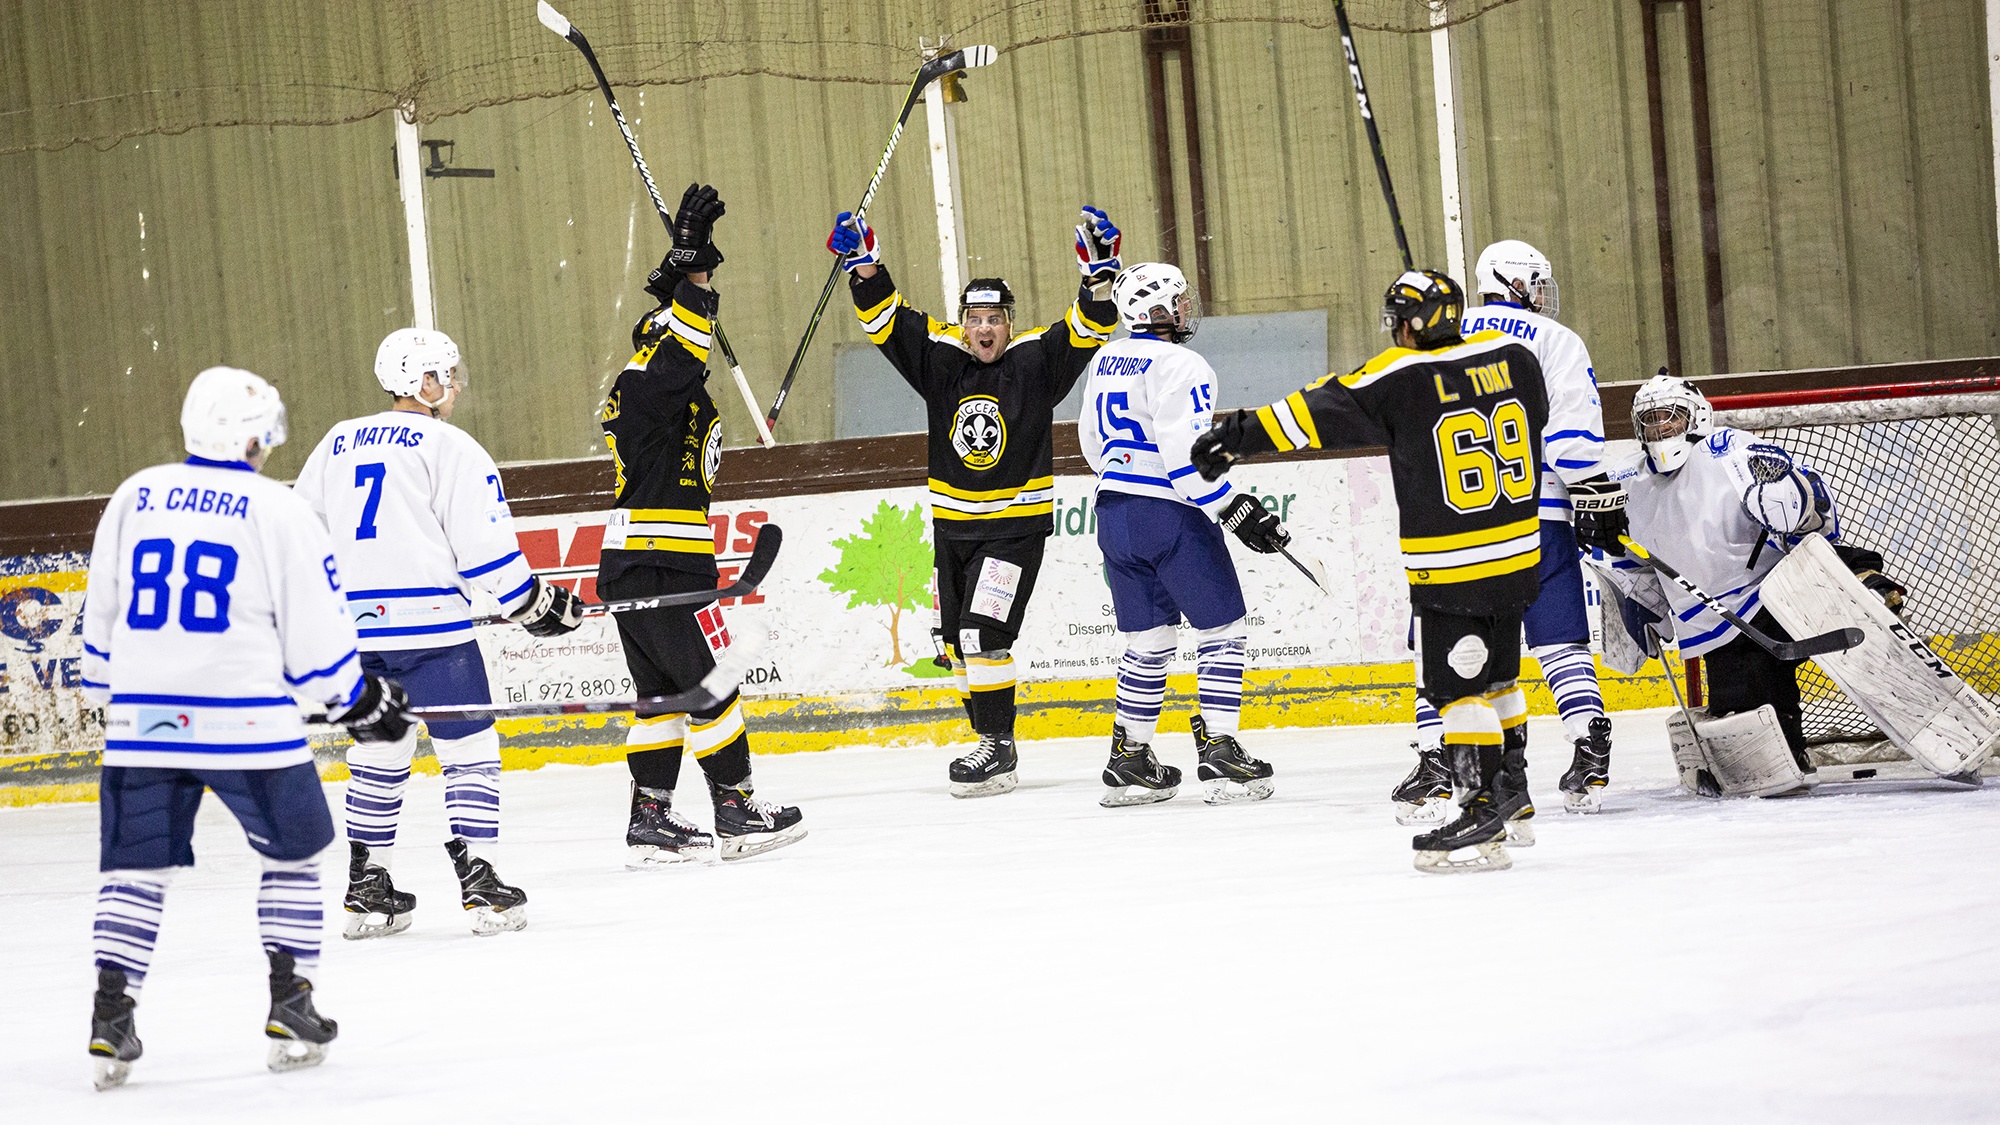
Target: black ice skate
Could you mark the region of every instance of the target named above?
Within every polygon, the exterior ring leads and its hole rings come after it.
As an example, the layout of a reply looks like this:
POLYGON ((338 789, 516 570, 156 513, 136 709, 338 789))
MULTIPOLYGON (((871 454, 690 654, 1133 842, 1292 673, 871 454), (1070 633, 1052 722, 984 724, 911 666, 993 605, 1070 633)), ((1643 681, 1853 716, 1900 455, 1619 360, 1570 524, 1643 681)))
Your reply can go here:
POLYGON ((627 836, 628 854, 627 867, 632 870, 690 862, 709 862, 715 858, 715 837, 671 810, 671 791, 638 786, 633 786, 631 810, 627 836))
POLYGON ((1197 776, 1205 785, 1204 803, 1215 805, 1239 801, 1263 800, 1274 794, 1272 765, 1249 756, 1232 735, 1209 735, 1203 717, 1198 714, 1191 718, 1191 728, 1199 755, 1197 776))
POLYGON ((131 1064, 142 1056, 142 1044, 136 1034, 134 1016, 135 1000, 126 993, 127 977, 123 970, 100 967, 92 1014, 89 1053, 93 1056, 95 1089, 102 1091, 123 1085, 128 1076, 131 1064))
POLYGON ((982 736, 976 748, 952 762, 949 768, 950 794, 957 798, 971 798, 1003 794, 1016 788, 1018 757, 1013 737, 990 735, 982 736))
POLYGON ((1576 740, 1572 766, 1560 779, 1566 809, 1571 813, 1590 814, 1599 811, 1604 791, 1608 784, 1608 765, 1611 746, 1611 722, 1607 717, 1600 716, 1590 720, 1587 737, 1576 740))
POLYGON ((1532 847, 1537 839, 1531 822, 1535 813, 1528 787, 1526 757, 1526 728, 1524 722, 1506 733, 1501 762, 1500 781, 1493 786, 1491 799, 1505 813, 1507 844, 1516 847, 1532 847))
POLYGON ((477 937, 523 929, 527 923, 525 891, 502 883, 493 865, 485 859, 472 854, 464 840, 454 838, 445 845, 461 885, 463 907, 470 914, 472 931, 477 937))
POLYGON ((1418 760, 1410 773, 1391 792, 1397 824, 1405 826, 1437 825, 1444 823, 1453 808, 1453 787, 1441 748, 1419 749, 1419 744, 1412 742, 1411 749, 1417 752, 1418 760))
POLYGON ((1107 791, 1100 801, 1101 807, 1112 808, 1160 802, 1171 799, 1176 793, 1182 776, 1179 769, 1158 763, 1148 743, 1131 742, 1122 725, 1115 725, 1110 756, 1101 776, 1107 791))
POLYGON ((746 780, 738 787, 712 787, 720 858, 725 861, 746 858, 774 850, 796 842, 807 834, 800 811, 795 807, 777 805, 754 798, 750 781, 746 780))
POLYGON ((350 841, 350 881, 343 905, 347 915, 343 936, 350 941, 394 935, 410 928, 416 896, 396 889, 387 870, 380 865, 369 863, 370 850, 361 843, 350 841))
POLYGON ((271 969, 270 982, 272 1001, 265 1032, 272 1041, 266 1064, 273 1071, 287 1071, 317 1065, 325 1059, 326 1046, 337 1037, 337 1022, 319 1015, 312 1002, 312 982, 295 974, 295 960, 288 951, 267 951, 271 969))
POLYGON ((1460 745, 1446 748, 1453 755, 1453 776, 1468 789, 1459 816, 1450 823, 1413 838, 1414 864, 1418 871, 1445 874, 1505 870, 1512 866, 1506 847, 1509 809, 1495 801, 1496 790, 1505 795, 1497 753, 1490 746, 1483 755, 1478 747, 1460 745))

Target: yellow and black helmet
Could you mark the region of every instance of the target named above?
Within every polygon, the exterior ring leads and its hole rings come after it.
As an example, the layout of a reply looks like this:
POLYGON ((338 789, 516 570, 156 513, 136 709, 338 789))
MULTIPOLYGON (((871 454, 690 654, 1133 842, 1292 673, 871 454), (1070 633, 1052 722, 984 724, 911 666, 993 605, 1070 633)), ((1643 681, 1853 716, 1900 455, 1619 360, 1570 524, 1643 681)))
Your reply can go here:
POLYGON ((1461 340, 1460 326, 1464 308, 1463 291, 1457 281, 1437 270, 1405 271, 1387 290, 1382 309, 1383 330, 1393 332, 1398 324, 1406 324, 1412 329, 1421 348, 1432 349, 1461 340))

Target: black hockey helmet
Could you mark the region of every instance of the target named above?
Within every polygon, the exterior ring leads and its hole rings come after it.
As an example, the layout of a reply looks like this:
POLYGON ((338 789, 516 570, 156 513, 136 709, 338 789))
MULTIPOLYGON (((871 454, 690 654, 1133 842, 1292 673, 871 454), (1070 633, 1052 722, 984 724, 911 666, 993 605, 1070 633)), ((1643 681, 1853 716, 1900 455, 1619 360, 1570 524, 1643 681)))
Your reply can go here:
POLYGON ((1420 347, 1427 350, 1459 342, 1461 338, 1460 325, 1464 308, 1463 290, 1455 280, 1438 270, 1405 271, 1387 290, 1382 309, 1383 330, 1393 332, 1400 323, 1411 326, 1420 347))
POLYGON ((671 301, 670 295, 666 300, 644 315, 636 322, 632 330, 632 344, 634 353, 660 341, 668 332, 667 324, 671 301))
POLYGON ((1004 310, 1010 321, 1014 317, 1015 298, 1006 282, 999 278, 973 278, 962 291, 959 310, 961 323, 968 309, 997 307, 1004 310))

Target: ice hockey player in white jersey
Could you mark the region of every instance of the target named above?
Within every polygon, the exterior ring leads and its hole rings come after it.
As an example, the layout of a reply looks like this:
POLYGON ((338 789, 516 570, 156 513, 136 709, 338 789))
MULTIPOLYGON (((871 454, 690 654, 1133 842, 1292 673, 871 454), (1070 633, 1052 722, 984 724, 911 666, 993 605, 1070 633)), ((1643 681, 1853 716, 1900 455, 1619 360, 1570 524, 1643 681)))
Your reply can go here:
MULTIPOLYGON (((491 703, 486 668, 471 625, 474 587, 493 595, 504 614, 536 636, 555 636, 577 627, 580 607, 572 591, 545 583, 531 573, 519 549, 498 468, 476 439, 447 421, 466 385, 458 348, 446 334, 431 329, 398 329, 382 340, 375 361, 375 377, 394 402, 387 411, 335 424, 310 456, 294 487, 326 523, 346 586, 345 599, 357 627, 363 667, 402 683, 416 707, 491 703)), ((445 845, 461 885, 461 901, 476 935, 518 929, 526 924, 526 893, 499 880, 491 852, 499 837, 499 740, 491 720, 428 723, 428 729, 445 781, 445 805, 452 837, 445 845)), ((416 896, 395 888, 390 875, 400 813, 418 735, 414 728, 392 744, 352 748, 345 811, 350 850, 346 938, 394 935, 409 927, 416 896)))
MULTIPOLYGON (((1607 482, 1602 465, 1605 439, 1601 405, 1590 355, 1580 335, 1557 320, 1561 296, 1549 260, 1532 245, 1516 239, 1490 243, 1477 258, 1474 274, 1482 305, 1466 312, 1462 330, 1467 337, 1483 331, 1500 331, 1529 347, 1541 364, 1549 401, 1540 497, 1541 533, 1540 593, 1523 617, 1526 643, 1541 667, 1573 751, 1572 763, 1559 781, 1567 809, 1583 814, 1597 811, 1607 784, 1612 724, 1606 716, 1591 651, 1579 547, 1571 525, 1572 491, 1584 500, 1587 519, 1597 519, 1595 495, 1616 488, 1607 482)), ((1449 810, 1451 790, 1442 759, 1443 720, 1420 695, 1417 704, 1419 762, 1394 793, 1400 823, 1429 823, 1449 810)), ((1520 789, 1526 791, 1525 726, 1511 727, 1503 761, 1520 789)), ((1530 802, 1511 825, 1510 843, 1520 847, 1532 843, 1530 802)))
POLYGON ((1216 380, 1209 363, 1185 345, 1199 321, 1182 271, 1163 263, 1139 263, 1118 275, 1110 296, 1130 337, 1104 346, 1088 366, 1078 438, 1096 477, 1097 536, 1125 650, 1117 671, 1116 718, 1102 804, 1108 808, 1167 800, 1176 793, 1182 773, 1158 761, 1151 748, 1177 643, 1176 626, 1183 617, 1197 633, 1197 678, 1200 712, 1192 721, 1201 778, 1210 804, 1271 796, 1272 767, 1247 755, 1237 740, 1245 655, 1245 604, 1239 580, 1217 522, 1257 552, 1274 553, 1291 539, 1278 520, 1254 496, 1202 480, 1189 461, 1189 447, 1212 423, 1216 380))
POLYGON ((268 452, 285 440, 285 411, 276 389, 249 371, 217 366, 199 373, 186 396, 181 419, 188 460, 141 470, 113 493, 95 531, 84 614, 82 673, 86 698, 106 708, 106 739, 100 785, 102 879, 92 941, 97 977, 89 1045, 99 1090, 121 1085, 141 1051, 133 1013, 156 946, 168 886, 175 869, 193 865, 192 833, 205 790, 212 790, 239 821, 262 864, 257 923, 270 967, 269 1066, 280 1071, 319 1063, 338 1026, 315 1010, 312 994, 323 922, 318 857, 335 836, 296 698, 320 703, 363 744, 398 739, 410 725, 405 697, 395 682, 362 671, 331 545, 309 507, 286 487, 259 475, 268 452))

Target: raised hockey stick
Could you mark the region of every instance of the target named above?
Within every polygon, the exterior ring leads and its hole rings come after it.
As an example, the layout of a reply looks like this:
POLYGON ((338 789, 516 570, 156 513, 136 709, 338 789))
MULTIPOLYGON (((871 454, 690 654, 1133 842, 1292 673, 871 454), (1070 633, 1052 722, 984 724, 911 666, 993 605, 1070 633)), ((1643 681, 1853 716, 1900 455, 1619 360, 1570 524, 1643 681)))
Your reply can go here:
MULTIPOLYGON (((853 210, 856 220, 862 219, 881 183, 913 108, 925 88, 938 78, 955 71, 986 66, 997 58, 998 51, 993 46, 980 45, 967 47, 929 60, 917 71, 881 157, 859 203, 853 210)), ((836 258, 805 330, 796 348, 778 392, 764 422, 767 428, 774 428, 822 316, 842 272, 840 259, 836 258)))
POLYGON ((1861 629, 1851 627, 1834 630, 1795 641, 1779 641, 1757 629, 1629 536, 1621 535, 1618 540, 1630 553, 1662 574, 1685 592, 1701 601, 1709 610, 1740 630, 1743 634, 1778 660, 1788 662, 1801 661, 1820 654, 1850 649, 1862 643, 1864 635, 1861 629))
MULTIPOLYGON (((599 85, 647 191, 671 238, 673 217, 661 195, 618 104, 609 82, 585 36, 545 0, 538 0, 538 17, 541 23, 573 44, 584 56, 599 85)), ((729 369, 756 427, 759 444, 768 447, 775 444, 754 394, 717 316, 711 323, 713 339, 720 348, 729 369)))
MULTIPOLYGON (((705 591, 696 591, 606 602, 581 607, 580 616, 586 619, 619 613, 673 606, 704 605, 720 599, 738 597, 754 592, 768 574, 782 545, 782 531, 777 525, 765 524, 760 526, 750 559, 736 580, 728 585, 705 591)), ((471 624, 477 626, 508 624, 510 619, 498 614, 475 618, 471 624)))
POLYGON ((1378 128, 1373 114, 1348 17, 1343 0, 1335 0, 1333 5, 1352 83, 1355 89, 1359 109, 1371 147, 1378 176, 1405 270, 1414 270, 1414 261, 1405 232, 1378 128))

